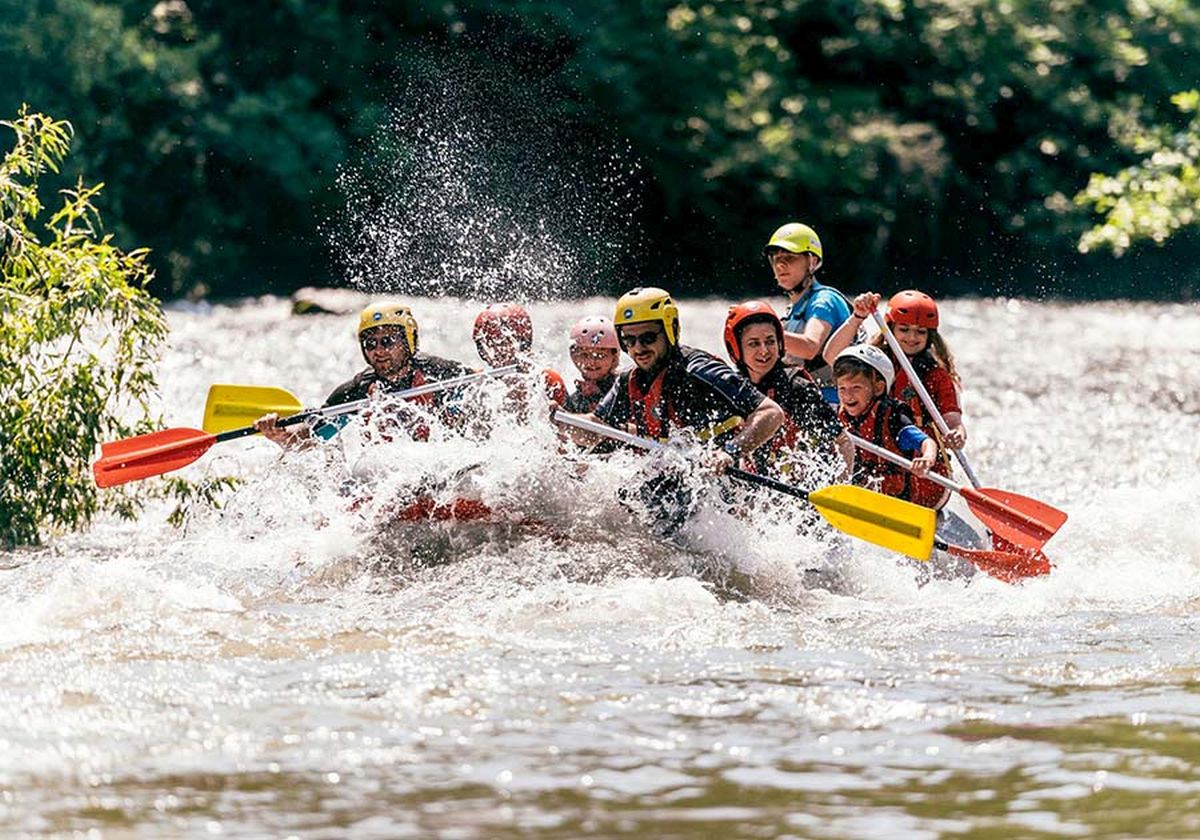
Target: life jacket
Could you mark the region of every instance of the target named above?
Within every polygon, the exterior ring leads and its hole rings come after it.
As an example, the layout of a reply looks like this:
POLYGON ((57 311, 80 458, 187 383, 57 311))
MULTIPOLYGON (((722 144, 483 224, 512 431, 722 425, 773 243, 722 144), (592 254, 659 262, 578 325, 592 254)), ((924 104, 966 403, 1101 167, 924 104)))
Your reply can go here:
MULTIPOLYGON (((890 396, 908 406, 916 425, 934 440, 938 448, 938 454, 933 467, 933 471, 946 477, 951 477, 953 473, 950 452, 941 433, 919 394, 902 367, 896 364, 896 376, 890 396)), ((948 378, 949 374, 941 368, 926 350, 909 359, 915 372, 935 402, 939 412, 959 411, 957 404, 952 407, 937 404, 939 389, 931 386, 931 379, 940 373, 948 378)), ((936 507, 940 508, 948 497, 949 491, 939 487, 937 496, 944 496, 936 507)), ((890 356, 895 363, 894 354, 889 352, 890 356)), ((934 496, 931 489, 927 495, 934 496)))
POLYGON ((678 425, 677 415, 671 401, 664 398, 664 388, 667 370, 665 365, 655 376, 648 387, 643 388, 639 383, 636 371, 631 371, 628 377, 628 396, 638 434, 658 440, 665 440, 667 436, 668 422, 678 425))
MULTIPOLYGON (((668 378, 672 371, 672 365, 669 361, 654 377, 647 387, 640 385, 636 369, 628 374, 627 390, 633 421, 639 435, 666 442, 671 427, 681 428, 689 425, 680 416, 680 412, 670 391, 666 386, 668 378)), ((714 418, 714 422, 705 427, 693 428, 699 440, 715 440, 736 430, 743 423, 743 418, 735 414, 731 414, 723 419, 714 418)))
POLYGON ((577 379, 575 383, 576 388, 567 398, 563 405, 565 410, 576 413, 590 413, 611 388, 616 380, 616 373, 611 373, 599 380, 577 379))
MULTIPOLYGON (((383 383, 382 393, 385 395, 423 386, 431 381, 422 370, 414 365, 410 376, 403 381, 383 383)), ((431 427, 423 417, 419 417, 405 427, 412 439, 418 441, 428 441, 431 433, 431 427)), ((424 407, 434 406, 434 394, 423 394, 408 399, 403 402, 424 407)), ((384 442, 392 442, 393 436, 388 432, 400 424, 385 423, 381 425, 379 436, 384 442)), ((363 412, 364 420, 369 419, 371 415, 369 410, 363 412)))
MULTIPOLYGON (((935 509, 944 505, 949 492, 933 482, 914 476, 907 470, 864 450, 856 452, 855 477, 861 483, 878 483, 878 492, 935 509)), ((838 416, 854 434, 894 453, 903 454, 893 430, 896 412, 907 407, 890 397, 875 400, 869 410, 855 419, 841 408, 838 416)))

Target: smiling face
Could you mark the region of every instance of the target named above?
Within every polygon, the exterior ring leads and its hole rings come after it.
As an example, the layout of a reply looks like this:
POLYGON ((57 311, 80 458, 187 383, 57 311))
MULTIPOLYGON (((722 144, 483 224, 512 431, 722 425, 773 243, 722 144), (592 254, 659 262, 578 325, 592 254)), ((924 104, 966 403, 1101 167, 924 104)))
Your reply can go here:
POLYGON ((359 334, 360 348, 366 361, 380 378, 389 381, 398 378, 405 373, 410 363, 411 359, 403 328, 393 325, 386 325, 369 329, 359 334))
POLYGON ((885 385, 881 378, 862 372, 844 373, 836 378, 836 384, 840 405, 849 414, 853 417, 858 417, 870 408, 873 401, 884 393, 885 385))
POLYGON ((632 323, 619 328, 619 338, 622 346, 640 370, 649 372, 657 369, 667 357, 670 348, 663 325, 657 321, 632 323))
POLYGON ((905 354, 909 356, 914 356, 921 352, 927 347, 929 332, 928 328, 907 324, 895 324, 892 328, 893 333, 905 354))
POLYGON ((570 352, 571 359, 578 369, 585 380, 593 382, 603 379, 616 369, 619 358, 619 352, 610 348, 585 348, 573 346, 570 352))
POLYGON ((787 293, 802 293, 811 281, 813 274, 819 265, 819 259, 812 253, 795 254, 782 249, 773 249, 768 256, 777 285, 787 293))
POLYGON ((741 331, 739 342, 743 360, 752 381, 757 383, 772 370, 780 358, 781 350, 778 340, 778 334, 774 325, 765 321, 747 324, 741 331))

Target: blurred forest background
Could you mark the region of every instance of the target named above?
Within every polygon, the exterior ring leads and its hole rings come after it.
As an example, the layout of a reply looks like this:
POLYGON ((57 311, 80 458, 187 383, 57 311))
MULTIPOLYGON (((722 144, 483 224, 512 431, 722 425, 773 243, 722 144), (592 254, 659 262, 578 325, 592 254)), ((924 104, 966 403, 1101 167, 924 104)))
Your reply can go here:
POLYGON ((230 297, 349 282, 379 288, 490 292, 513 288, 536 294, 602 293, 645 280, 688 294, 762 295, 772 287, 759 250, 776 225, 799 219, 816 226, 826 245, 825 280, 848 292, 918 285, 934 293, 1192 299, 1200 292, 1200 237, 1196 233, 1200 5, 1188 0, 751 0, 740 2, 621 0, 451 2, 339 0, 0 0, 0 118, 12 119, 23 104, 73 124, 76 133, 62 182, 105 182, 98 203, 118 245, 150 248, 157 296, 230 297))

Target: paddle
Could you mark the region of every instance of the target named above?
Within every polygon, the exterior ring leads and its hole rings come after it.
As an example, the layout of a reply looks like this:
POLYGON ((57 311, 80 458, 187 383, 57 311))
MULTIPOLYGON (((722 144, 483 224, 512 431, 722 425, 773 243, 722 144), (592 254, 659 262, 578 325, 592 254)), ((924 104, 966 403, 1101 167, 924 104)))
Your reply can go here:
POLYGON ((217 434, 249 425, 265 415, 273 413, 286 418, 304 410, 301 402, 288 391, 277 387, 228 384, 215 384, 210 387, 207 397, 202 427, 205 432, 217 434))
POLYGON ((950 554, 967 560, 989 575, 1007 583, 1016 583, 1025 578, 1049 574, 1051 567, 1049 560, 1040 551, 1028 552, 994 550, 990 551, 971 549, 946 543, 939 539, 935 539, 934 547, 950 554))
MULTIPOLYGON (((1068 517, 1065 513, 1042 502, 1008 491, 985 488, 977 489, 959 484, 930 470, 923 478, 960 494, 967 502, 968 506, 984 525, 1020 549, 1036 552, 1055 534, 1068 517)), ((912 469, 912 461, 852 434, 850 436, 855 446, 908 470, 912 469)))
MULTIPOLYGON (((214 444, 256 434, 257 430, 252 425, 215 434, 188 428, 173 428, 103 444, 101 457, 93 465, 93 475, 99 487, 109 487, 166 473, 183 467, 198 459, 214 444)), ((517 371, 516 364, 439 381, 387 395, 388 399, 408 399, 449 389, 488 377, 517 371)), ((372 402, 369 398, 339 405, 306 410, 280 421, 279 426, 289 426, 314 417, 334 417, 359 412, 372 402)))
MULTIPOLYGON (((764 476, 729 467, 724 474, 740 481, 769 488, 809 502, 834 527, 852 536, 921 560, 928 560, 933 548, 936 513, 930 509, 859 487, 848 485, 834 485, 810 491, 764 476)), ((578 415, 555 411, 551 417, 557 422, 648 450, 662 449, 663 444, 621 431, 578 415)))
MULTIPOLYGON (((894 355, 932 418, 936 427, 943 437, 949 434, 949 427, 920 378, 916 373, 907 355, 883 319, 877 311, 873 311, 872 315, 894 355)), ((967 476, 972 486, 978 490, 981 486, 972 469, 962 449, 951 449, 967 476)))
MULTIPOLYGON (((944 436, 948 434, 948 426, 934 401, 915 371, 909 359, 878 312, 872 312, 873 317, 889 345, 934 421, 940 433, 944 436)), ((959 448, 951 450, 962 467, 974 489, 981 490, 981 485, 967 459, 965 452, 959 448)), ((995 549, 1007 554, 1009 549, 1016 549, 1020 547, 997 533, 993 533, 992 538, 995 549)), ((1043 566, 1048 573, 1051 564, 1039 550, 1036 554, 1039 569, 1043 566)), ((1064 522, 1067 515, 1062 514, 1064 522)))

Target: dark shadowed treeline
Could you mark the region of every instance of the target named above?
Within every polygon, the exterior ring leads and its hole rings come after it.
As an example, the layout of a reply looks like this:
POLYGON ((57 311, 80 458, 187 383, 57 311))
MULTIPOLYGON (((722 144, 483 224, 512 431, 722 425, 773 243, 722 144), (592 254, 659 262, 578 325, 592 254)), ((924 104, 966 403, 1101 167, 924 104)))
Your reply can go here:
MULTIPOLYGON (((521 227, 569 218, 555 242, 573 254, 552 260, 582 279, 571 291, 599 291, 646 279, 688 293, 764 294, 770 283, 757 252, 775 225, 794 218, 814 224, 826 242, 827 280, 849 291, 917 284, 936 292, 1191 297, 1200 286, 1200 237, 1184 232, 1160 246, 1135 243, 1120 260, 1103 248, 1080 254, 1079 240, 1098 219, 1076 199, 1094 173, 1114 173, 1139 161, 1138 132, 1186 124, 1170 97, 1200 83, 1200 10, 1193 4, 1111 0, 765 0, 761 2, 519 2, 217 0, 0 0, 0 115, 14 116, 22 102, 75 125, 72 172, 104 183, 104 214, 120 245, 151 247, 158 294, 244 295, 371 274, 353 249, 370 223, 345 209, 396 206, 396 177, 410 177, 445 136, 411 128, 449 103, 459 126, 475 122, 488 142, 470 145, 472 160, 503 159, 510 182, 489 194, 488 220, 503 219, 509 202, 521 227), (518 156, 526 139, 545 175, 527 191, 518 156), (577 211, 595 185, 605 220, 591 226, 577 211), (597 166, 599 148, 626 154, 628 166, 597 166), (627 196, 631 225, 621 226, 613 196, 627 196), (616 236, 619 259, 602 245, 616 236), (574 178, 576 190, 547 187, 574 178)), ((452 264, 457 250, 486 265, 496 240, 461 230, 461 211, 438 230, 411 207, 390 217, 392 234, 408 236, 396 262, 423 278, 452 264)))

